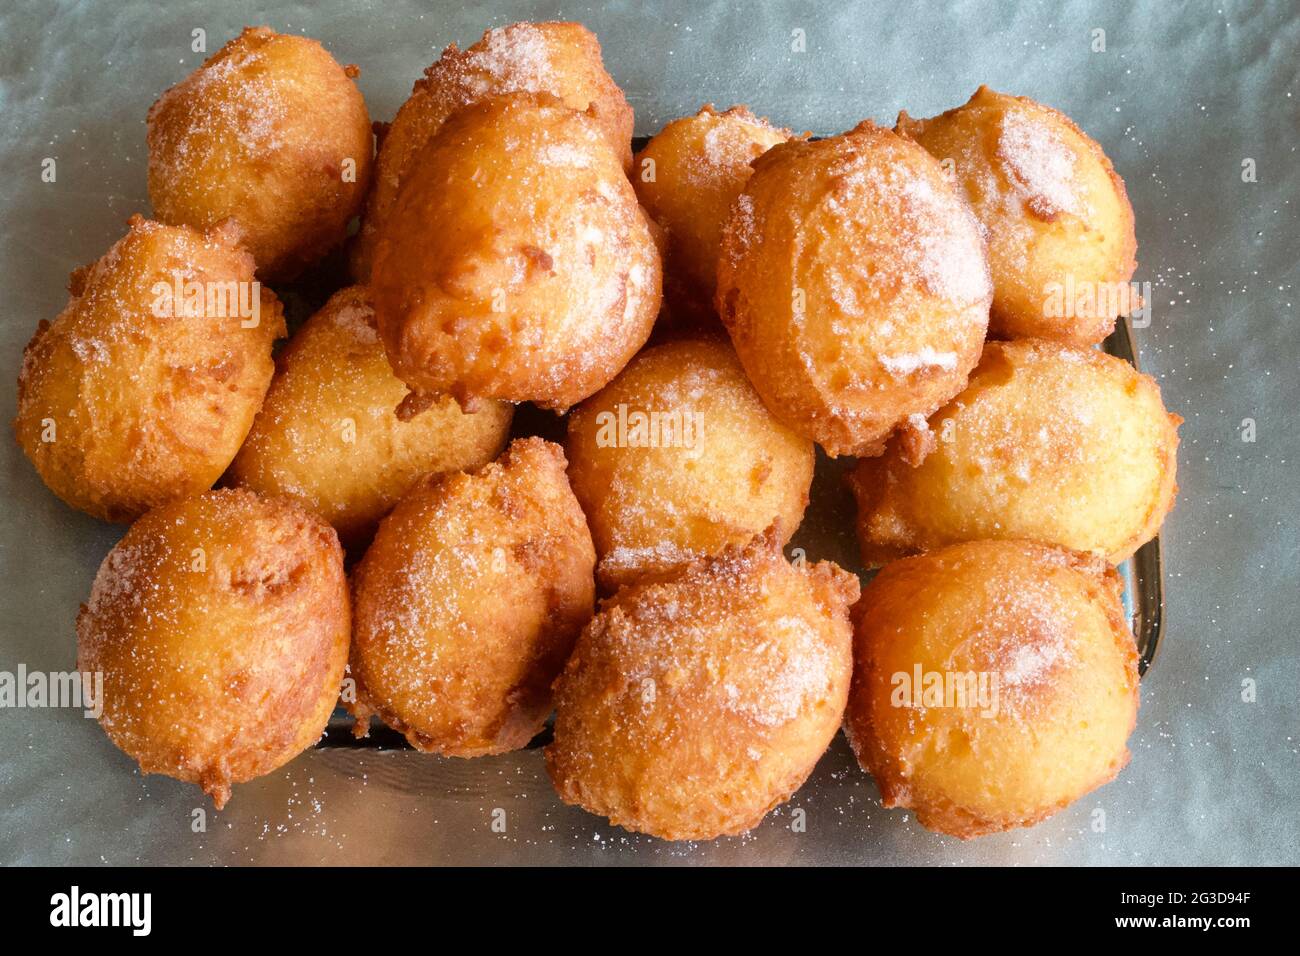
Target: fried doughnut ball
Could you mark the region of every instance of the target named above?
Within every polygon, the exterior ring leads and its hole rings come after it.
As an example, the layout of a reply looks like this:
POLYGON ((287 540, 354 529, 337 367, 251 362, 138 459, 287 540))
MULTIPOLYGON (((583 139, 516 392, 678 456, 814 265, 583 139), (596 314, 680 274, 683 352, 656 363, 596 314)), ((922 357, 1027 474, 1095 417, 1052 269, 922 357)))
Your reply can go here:
POLYGON ((1135 219, 1123 183, 1098 143, 1087 136, 1066 115, 1027 98, 999 94, 982 85, 965 105, 928 120, 914 120, 901 112, 897 131, 917 141, 937 158, 951 160, 956 178, 985 229, 994 290, 989 333, 1002 338, 1043 337, 1078 345, 1097 344, 1113 331, 1117 316, 1139 305, 1127 287, 1136 267, 1135 219))
POLYGON ((356 616, 351 671, 357 682, 357 701, 349 706, 357 718, 356 733, 365 735, 371 713, 399 732, 418 750, 463 758, 521 749, 540 731, 551 709, 551 686, 581 629, 593 614, 595 554, 583 514, 567 483, 563 450, 539 438, 517 439, 499 461, 474 474, 457 473, 432 477, 411 490, 384 521, 355 574, 356 616))
POLYGON ((42 321, 25 351, 18 382, 17 440, 49 488, 69 505, 105 520, 125 523, 163 502, 210 488, 235 456, 256 415, 273 374, 272 342, 286 333, 281 306, 274 294, 254 281, 254 259, 238 244, 238 229, 228 223, 203 234, 187 227, 167 226, 134 216, 127 234, 93 265, 72 273, 69 302, 53 323, 42 321))
POLYGON ((560 98, 566 106, 590 114, 598 124, 625 170, 630 165, 633 112, 620 89, 604 68, 597 37, 579 23, 554 22, 532 23, 524 22, 487 30, 479 41, 462 52, 452 43, 424 73, 382 137, 375 167, 375 180, 358 237, 352 249, 352 268, 358 281, 368 281, 378 235, 395 205, 400 184, 416 163, 416 157, 449 116, 459 108, 493 95, 510 92, 547 92, 560 98))
POLYGON ((349 221, 360 211, 369 181, 374 140, 364 99, 355 83, 356 66, 341 67, 317 41, 301 36, 278 34, 266 27, 249 27, 153 104, 148 113, 148 189, 157 217, 164 222, 207 228, 230 216, 242 225, 261 277, 273 282, 291 278, 343 242, 349 221))
POLYGON ((79 671, 103 674, 101 725, 115 745, 139 762, 141 769, 199 785, 220 810, 229 798, 232 784, 246 782, 280 767, 320 738, 337 700, 348 655, 351 610, 341 548, 331 527, 285 499, 264 499, 246 490, 222 489, 186 498, 155 508, 134 524, 101 564, 90 597, 77 619, 79 671))
POLYGON ((597 577, 611 590, 643 574, 663 572, 734 544, 744 544, 775 522, 780 524, 779 544, 784 544, 798 527, 808 500, 815 462, 814 444, 786 428, 763 406, 727 341, 709 338, 688 338, 655 346, 640 353, 616 379, 571 414, 568 425, 569 477, 586 512, 600 558, 597 577))
POLYGON ((404 422, 394 412, 407 390, 388 365, 366 289, 356 286, 341 290, 297 332, 277 359, 277 370, 261 410, 227 477, 232 483, 265 494, 295 495, 334 526, 346 547, 364 543, 399 498, 426 474, 481 467, 499 454, 508 436, 513 410, 507 403, 486 402, 473 414, 466 414, 448 397, 404 422))
POLYGON ((927 415, 962 389, 985 337, 991 289, 978 223, 937 162, 916 144, 865 121, 849 133, 815 142, 791 141, 774 147, 754 162, 755 172, 734 205, 723 233, 716 304, 746 370, 768 407, 790 427, 821 444, 830 456, 876 454, 895 427, 910 415, 927 415))
POLYGON ((696 115, 671 121, 637 154, 633 166, 633 184, 641 203, 664 231, 666 236, 665 285, 673 298, 702 304, 711 315, 722 231, 731 206, 752 174, 751 162, 768 149, 791 138, 790 130, 775 128, 740 105, 719 114, 707 104, 696 115))
POLYGON ((851 482, 857 498, 859 537, 867 565, 956 542, 988 538, 1025 538, 1103 556, 1117 565, 1155 535, 1174 501, 1178 417, 1165 411, 1157 383, 1120 359, 1097 351, 1038 340, 989 343, 967 389, 925 423, 898 435, 882 458, 860 461, 851 482))
POLYGON ((747 544, 698 561, 661 580, 645 580, 618 591, 583 632, 557 685, 554 741, 545 751, 547 769, 561 798, 631 830, 674 840, 705 839, 742 833, 757 825, 767 812, 788 799, 806 779, 838 730, 846 703, 852 666, 849 607, 860 594, 857 577, 828 562, 793 567, 782 556, 776 536, 769 532, 747 544))
POLYGON ((660 303, 661 271, 653 224, 642 209, 601 127, 586 114, 573 111, 549 94, 514 93, 478 102, 451 116, 420 156, 383 228, 376 251, 372 287, 379 326, 393 370, 418 394, 454 396, 467 410, 480 398, 528 401, 560 412, 605 386, 648 338, 660 303))
POLYGON ((1026 541, 981 541, 957 545, 886 566, 864 590, 855 612, 854 680, 845 722, 845 732, 862 767, 875 777, 885 807, 910 807, 924 827, 963 839, 1037 823, 1115 777, 1129 759, 1126 742, 1135 725, 1138 708, 1137 650, 1122 613, 1119 576, 1099 561, 1026 541))

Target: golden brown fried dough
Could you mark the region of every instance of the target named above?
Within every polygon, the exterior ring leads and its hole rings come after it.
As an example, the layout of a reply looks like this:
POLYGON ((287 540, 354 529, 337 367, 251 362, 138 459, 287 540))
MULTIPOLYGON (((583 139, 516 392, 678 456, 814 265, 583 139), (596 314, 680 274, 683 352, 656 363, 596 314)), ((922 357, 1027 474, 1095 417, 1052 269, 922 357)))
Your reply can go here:
POLYGON ((895 426, 912 415, 927 415, 961 390, 978 357, 986 329, 991 289, 978 223, 935 159, 911 142, 866 121, 851 132, 816 142, 792 141, 774 147, 754 162, 755 172, 734 205, 723 234, 716 303, 746 371, 768 407, 790 427, 821 444, 829 454, 875 455, 895 426))
POLYGON ((349 221, 359 212, 370 180, 373 138, 364 100, 354 81, 358 69, 340 66, 317 41, 258 27, 246 29, 184 80, 164 93, 148 113, 149 194, 159 220, 205 228, 231 216, 241 224, 261 277, 270 281, 288 280, 343 242, 349 221))
POLYGON ((340 291, 298 331, 277 359, 277 370, 263 406, 227 477, 233 483, 265 494, 294 495, 335 526, 345 546, 363 545, 395 502, 424 475, 464 469, 476 469, 495 458, 506 443, 513 407, 501 402, 484 402, 474 414, 466 414, 448 397, 403 422, 394 412, 408 391, 387 363, 367 291, 355 286, 340 291))
POLYGON ((1091 349, 1080 349, 1040 340, 990 342, 965 391, 924 423, 897 436, 883 457, 860 462, 851 481, 858 501, 858 531, 865 563, 875 565, 909 553, 980 538, 1025 538, 1092 553, 1118 564, 1155 535, 1174 501, 1178 417, 1165 411, 1157 383, 1122 360, 1091 349))
POLYGON ((238 229, 227 224, 202 234, 187 227, 166 226, 135 216, 128 232, 96 264, 72 274, 69 303, 52 324, 42 321, 26 349, 18 383, 17 440, 51 490, 70 505, 107 521, 130 521, 157 504, 210 488, 233 458, 252 423, 273 374, 272 343, 285 332, 281 306, 274 294, 254 281, 254 261, 238 243, 238 229))
POLYGON ((1066 115, 1027 98, 999 94, 982 85, 965 105, 928 120, 914 120, 902 112, 896 128, 942 160, 947 160, 985 230, 994 289, 989 333, 1002 338, 1043 337, 1083 346, 1100 342, 1113 330, 1117 315, 1126 314, 1139 304, 1127 288, 1135 269, 1136 240, 1133 214, 1123 183, 1098 143, 1087 136, 1066 115))
POLYGON ((634 159, 632 181, 642 204, 666 234, 665 290, 677 303, 700 304, 706 316, 711 316, 722 230, 731 206, 752 174, 751 162, 773 146, 791 138, 791 131, 777 128, 738 105, 720 114, 707 104, 695 115, 674 120, 657 133, 634 159))
POLYGON ((744 544, 775 522, 780 525, 779 544, 784 544, 797 529, 808 501, 815 460, 814 445, 783 426, 762 404, 726 340, 697 338, 671 342, 642 351, 612 383, 580 406, 569 418, 567 451, 573 488, 586 511, 600 559, 597 571, 602 584, 612 589, 647 573, 660 573, 734 544, 744 544))
POLYGON ((856 577, 828 562, 794 567, 785 560, 771 532, 746 545, 697 562, 658 581, 647 580, 620 590, 583 632, 557 686, 554 742, 546 748, 547 769, 561 797, 628 829, 668 839, 706 839, 748 831, 803 783, 836 733, 844 710, 852 668, 849 608, 860 592, 856 577))
POLYGON ((599 124, 547 94, 513 93, 469 105, 448 119, 405 179, 397 202, 383 228, 376 251, 372 289, 380 329, 393 370, 417 393, 454 396, 468 411, 480 399, 526 400, 560 412, 606 385, 647 339, 660 303, 661 268, 653 230, 599 124))
POLYGON ((355 574, 356 616, 351 671, 357 682, 357 732, 364 734, 372 712, 419 750, 466 758, 523 748, 542 727, 551 709, 551 687, 580 630, 593 614, 595 554, 582 512, 569 487, 562 449, 539 438, 516 440, 501 459, 476 474, 455 473, 428 479, 411 490, 384 521, 355 574))
POLYGON ((367 202, 366 213, 352 253, 353 272, 359 281, 367 281, 372 265, 375 242, 396 201, 401 182, 417 162, 418 154, 450 115, 460 108, 490 96, 511 92, 545 92, 554 95, 572 109, 588 113, 598 123, 624 169, 630 165, 633 112, 618 86, 604 69, 598 39, 581 24, 561 22, 521 23, 487 30, 479 41, 462 52, 453 44, 447 47, 438 61, 428 67, 382 137, 376 167, 374 188, 367 202))
POLYGON ((245 490, 224 489, 186 498, 152 510, 133 525, 100 566, 89 600, 78 617, 78 669, 103 675, 102 725, 113 743, 138 762, 142 770, 197 784, 222 808, 234 784, 246 782, 280 767, 320 738, 337 699, 348 655, 350 620, 349 598, 340 545, 330 526, 284 499, 263 499, 245 490))
POLYGON ((861 765, 875 777, 885 807, 911 807, 923 827, 963 838, 1034 824, 1115 777, 1129 759, 1126 742, 1135 725, 1138 707, 1137 652, 1122 612, 1119 577, 1098 560, 1027 542, 984 541, 962 544, 887 565, 865 589, 855 611, 855 671, 844 729, 861 765))

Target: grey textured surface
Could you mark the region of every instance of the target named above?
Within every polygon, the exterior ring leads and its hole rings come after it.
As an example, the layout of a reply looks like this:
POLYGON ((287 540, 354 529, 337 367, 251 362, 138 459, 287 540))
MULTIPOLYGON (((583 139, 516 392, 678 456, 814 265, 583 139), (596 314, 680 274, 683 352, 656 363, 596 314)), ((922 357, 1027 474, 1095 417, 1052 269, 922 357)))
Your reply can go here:
MULTIPOLYGON (((355 3, 33 3, 21 0, 0 7, 0 144, 4 311, 0 317, 0 382, 14 382, 22 348, 37 323, 63 306, 68 271, 101 255, 133 212, 146 211, 144 113, 157 94, 198 65, 189 31, 203 26, 212 51, 247 22, 315 35, 342 61, 358 63, 372 116, 389 119, 421 70, 447 42, 471 43, 486 27, 520 19, 579 18, 600 35, 608 65, 636 109, 640 135, 705 103, 745 103, 782 124, 829 134, 867 117, 888 123, 901 107, 920 117, 960 104, 981 81, 1061 107, 1104 146, 1127 183, 1138 221, 1139 273, 1155 289, 1153 325, 1137 333, 1144 368, 1159 379, 1169 406, 1183 415, 1179 503, 1165 527, 1167 623, 1160 659, 1145 681, 1131 764, 1118 780, 1036 828, 965 843, 925 833, 902 811, 886 811, 840 740, 796 798, 748 837, 680 847, 622 833, 554 799, 536 751, 464 763, 401 753, 314 751, 237 793, 200 835, 190 831, 197 791, 163 778, 142 778, 93 723, 70 710, 0 710, 0 862, 38 863, 636 863, 1237 864, 1300 863, 1298 559, 1300 328, 1296 320, 1300 9, 1293 3, 1121 3, 807 4, 355 3), (58 158, 58 183, 40 182, 41 158, 58 158), (807 833, 792 833, 790 807, 807 811, 807 833), (806 30, 807 52, 790 52, 792 30, 806 30), (1106 53, 1091 52, 1093 28, 1106 30, 1106 53), (1258 182, 1242 182, 1242 159, 1256 161, 1258 182), (506 833, 491 832, 493 809, 506 810, 506 833), (1242 681, 1257 681, 1258 701, 1242 702, 1242 681), (1242 442, 1245 418, 1257 422, 1257 442, 1242 442), (1106 811, 1105 833, 1090 827, 1096 808, 1106 811)), ((101 559, 122 531, 68 510, 46 491, 10 439, 0 443, 0 669, 67 670, 75 663, 74 619, 101 559)), ((828 557, 851 552, 843 518, 818 516, 806 531, 828 557)), ((0 388, 0 413, 13 417, 13 384, 0 388)))

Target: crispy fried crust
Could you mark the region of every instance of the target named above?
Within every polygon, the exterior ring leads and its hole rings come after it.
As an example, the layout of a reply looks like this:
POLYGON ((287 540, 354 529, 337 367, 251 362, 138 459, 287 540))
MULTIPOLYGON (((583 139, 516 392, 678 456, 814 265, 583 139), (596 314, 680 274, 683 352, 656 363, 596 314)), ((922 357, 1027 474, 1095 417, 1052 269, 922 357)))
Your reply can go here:
POLYGON ((981 541, 958 545, 887 565, 865 589, 855 611, 854 676, 844 729, 859 762, 876 780, 885 807, 910 807, 924 827, 964 839, 1037 823, 1115 777, 1130 758, 1125 744, 1136 723, 1139 696, 1136 646, 1123 616, 1118 575, 1099 560, 1030 542, 981 541), (932 674, 944 679, 984 675, 985 692, 968 683, 967 696, 922 696, 932 674))
POLYGON ((265 27, 249 27, 156 101, 148 112, 149 194, 157 217, 165 222, 205 228, 231 216, 240 222, 262 278, 272 282, 290 279, 344 241, 349 220, 360 212, 371 176, 373 137, 364 100, 354 81, 357 68, 340 66, 318 42, 305 37, 279 34, 265 27))
POLYGON ((866 121, 849 133, 816 142, 791 141, 774 147, 754 162, 755 172, 732 207, 723 235, 715 304, 752 381, 769 408, 793 429, 821 444, 829 454, 875 455, 894 428, 913 414, 926 415, 960 391, 979 354, 987 326, 991 287, 978 223, 937 162, 914 143, 866 121))
POLYGON ((372 714, 403 734, 418 750, 465 758, 523 748, 541 728, 551 709, 551 685, 593 609, 595 554, 583 515, 567 483, 563 450, 539 438, 516 439, 499 461, 474 474, 456 473, 430 478, 411 490, 386 519, 355 573, 356 617, 351 672, 357 682, 357 701, 350 705, 362 735, 372 714))
POLYGON ((480 101, 451 116, 422 154, 419 166, 410 173, 379 238, 371 283, 380 331, 393 369, 414 391, 455 397, 464 407, 484 398, 529 401, 560 412, 606 385, 648 338, 660 303, 661 271, 653 224, 642 209, 599 124, 547 94, 513 93, 480 101))
POLYGON ((708 103, 693 116, 679 118, 667 124, 633 160, 632 181, 641 203, 664 231, 666 240, 665 271, 665 292, 675 315, 703 306, 693 324, 710 325, 722 231, 732 205, 752 173, 751 163, 768 149, 791 138, 791 131, 773 126, 741 105, 719 113, 708 103))
POLYGON ((510 92, 547 92, 561 99, 567 107, 592 114, 624 169, 630 165, 633 112, 618 86, 604 69, 598 39, 581 24, 560 22, 522 23, 487 30, 479 41, 462 52, 452 43, 424 73, 384 134, 376 161, 375 182, 352 253, 353 275, 363 283, 369 277, 378 236, 396 201, 400 184, 417 162, 417 156, 449 116, 462 107, 492 95, 510 92))
POLYGON ((850 479, 858 504, 858 533, 865 563, 873 567, 893 558, 957 542, 985 538, 1026 538, 1095 554, 1118 564, 1156 534, 1176 495, 1177 416, 1165 411, 1157 383, 1118 358, 1096 351, 1039 340, 989 342, 966 390, 928 420, 933 450, 918 456, 910 450, 905 435, 893 440, 882 458, 861 461, 850 479))
POLYGON ((228 222, 204 233, 132 217, 128 233, 94 264, 73 274, 70 301, 53 323, 42 322, 25 350, 18 382, 18 412, 13 424, 17 440, 49 488, 68 504, 104 520, 129 522, 155 505, 210 488, 238 451, 261 404, 273 372, 272 343, 285 332, 281 305, 270 289, 254 287, 254 260, 238 243, 239 231, 228 222), (185 314, 189 286, 204 293, 198 316, 185 314), (221 290, 225 307, 207 293, 221 290), (257 324, 251 327, 253 304, 258 306, 257 324))
POLYGON ((769 532, 748 544, 699 561, 660 580, 635 583, 610 599, 584 631, 557 685, 555 737, 545 754, 548 771, 562 800, 609 818, 616 825, 669 840, 704 839, 746 832, 802 785, 835 734, 846 702, 852 662, 848 608, 858 597, 858 579, 829 562, 794 567, 782 557, 775 533, 769 532))
POLYGON ((405 421, 395 413, 408 391, 388 365, 367 290, 355 285, 339 291, 297 333, 276 359, 277 370, 260 413, 226 476, 231 483, 263 493, 292 495, 332 523, 346 547, 363 545, 395 502, 425 475, 481 467, 500 454, 508 435, 513 407, 501 402, 486 402, 473 414, 464 413, 452 399, 446 397, 405 421))
POLYGON ((938 159, 950 161, 956 178, 985 229, 994 288, 989 334, 1003 338, 1042 337, 1077 345, 1097 344, 1113 331, 1116 318, 1138 305, 1110 295, 1109 291, 1131 279, 1136 267, 1135 219, 1123 183, 1099 144, 1085 134, 1066 115, 1027 98, 1004 95, 982 85, 965 105, 928 120, 915 120, 901 113, 895 130, 921 144, 938 159), (1086 288, 1109 293, 1090 310, 1080 298, 1086 288), (1054 286, 1085 308, 1066 310, 1051 292, 1054 286))
POLYGON ((807 504, 815 462, 814 445, 787 428, 768 411, 750 384, 729 343, 719 338, 688 338, 644 349, 612 383, 580 406, 569 417, 567 447, 570 480, 586 511, 599 556, 598 575, 603 587, 613 589, 647 573, 661 573, 732 545, 742 545, 771 525, 779 522, 781 545, 797 530, 807 504))
POLYGON ((248 491, 231 489, 204 493, 156 508, 136 522, 103 562, 77 621, 79 671, 103 673, 103 727, 115 744, 140 764, 140 769, 200 785, 220 810, 230 796, 231 786, 274 771, 318 740, 336 703, 348 655, 350 607, 341 549, 332 528, 285 499, 263 499, 248 491))

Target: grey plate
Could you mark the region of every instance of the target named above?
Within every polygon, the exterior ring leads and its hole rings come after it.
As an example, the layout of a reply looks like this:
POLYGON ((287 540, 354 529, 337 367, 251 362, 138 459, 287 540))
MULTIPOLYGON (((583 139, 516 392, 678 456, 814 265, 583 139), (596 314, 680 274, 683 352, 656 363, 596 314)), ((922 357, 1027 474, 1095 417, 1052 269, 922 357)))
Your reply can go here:
MULTIPOLYGON (((964 843, 923 832, 906 812, 881 810, 874 787, 838 740, 794 800, 746 838, 679 847, 625 834, 555 800, 536 751, 466 762, 355 748, 311 750, 280 771, 245 786, 196 834, 193 821, 203 802, 191 786, 139 774, 93 722, 61 710, 0 711, 0 863, 378 863, 1251 864, 1300 862, 1300 645, 1296 632, 1300 547, 1300 324, 1296 318, 1300 12, 1289 0, 1195 4, 1077 0, 942 3, 612 2, 526 0, 434 5, 421 0, 248 3, 20 0, 0 6, 0 240, 0 383, 14 381, 21 350, 39 319, 53 317, 65 302, 67 273, 103 253, 133 211, 147 212, 143 116, 159 92, 197 66, 190 31, 206 29, 210 51, 249 22, 307 33, 362 70, 360 82, 374 117, 391 118, 420 71, 447 42, 471 43, 488 25, 561 16, 585 21, 600 37, 608 64, 634 105, 641 135, 706 103, 742 103, 792 129, 843 130, 865 117, 890 124, 899 108, 924 117, 962 103, 981 82, 1060 107, 1103 145, 1126 182, 1137 216, 1139 279, 1155 284, 1153 324, 1137 331, 1144 370, 1159 380, 1169 409, 1182 414, 1178 503, 1161 532, 1167 551, 1161 660, 1146 673, 1130 765, 1117 780, 1034 828, 964 843), (58 184, 40 183, 40 161, 58 158, 58 184), (806 811, 807 833, 790 829, 792 809, 806 811), (493 809, 506 811, 507 833, 492 832, 493 809), (791 51, 793 30, 805 31, 807 52, 791 51), (1257 441, 1242 442, 1244 419, 1257 425, 1257 441), (1092 51, 1095 30, 1106 30, 1106 52, 1092 51), (1242 182, 1244 160, 1257 165, 1256 182, 1242 182)), ((76 659, 73 621, 101 559, 123 531, 70 511, 50 496, 11 441, 0 442, 0 669, 68 670, 76 659)), ((823 469, 801 536, 811 557, 857 562, 834 469, 823 469)), ((0 420, 13 416, 13 386, 0 387, 0 420)))

